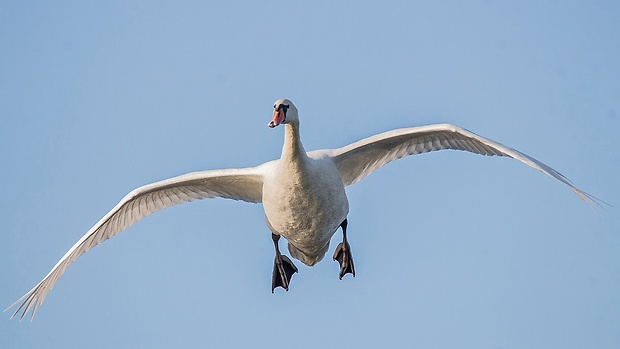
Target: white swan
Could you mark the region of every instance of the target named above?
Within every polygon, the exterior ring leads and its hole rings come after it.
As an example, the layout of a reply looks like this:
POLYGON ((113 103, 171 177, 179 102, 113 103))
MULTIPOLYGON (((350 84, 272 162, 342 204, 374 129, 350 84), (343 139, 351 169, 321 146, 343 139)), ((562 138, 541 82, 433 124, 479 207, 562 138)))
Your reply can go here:
POLYGON ((279 236, 284 236, 288 241, 288 247, 292 256, 310 266, 320 261, 328 250, 330 238, 340 226, 343 230, 343 242, 338 245, 333 257, 340 263, 340 278, 349 273, 356 275, 346 235, 348 204, 344 189, 387 163, 405 156, 445 149, 462 150, 489 156, 506 156, 516 159, 564 183, 586 202, 593 202, 594 198, 576 187, 565 177, 550 167, 518 151, 450 124, 440 124, 393 130, 367 138, 339 149, 321 150, 306 153, 300 140, 298 110, 288 98, 275 101, 273 117, 268 126, 273 128, 281 124, 285 125, 284 143, 281 158, 252 168, 216 170, 190 173, 137 188, 126 196, 76 243, 38 284, 8 308, 22 302, 12 316, 22 311, 21 320, 31 309, 33 317, 50 289, 73 261, 96 245, 120 232, 140 219, 152 213, 179 203, 200 199, 219 197, 263 204, 268 227, 271 231, 276 253, 272 281, 272 290, 279 285, 287 290, 290 278, 298 270, 291 261, 278 250, 279 236))

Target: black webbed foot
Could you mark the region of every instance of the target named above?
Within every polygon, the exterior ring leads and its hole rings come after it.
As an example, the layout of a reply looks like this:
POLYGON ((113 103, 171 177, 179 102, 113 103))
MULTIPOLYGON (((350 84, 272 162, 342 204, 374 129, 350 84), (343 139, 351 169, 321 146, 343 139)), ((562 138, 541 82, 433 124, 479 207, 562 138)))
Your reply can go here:
POLYGON ((281 287, 288 291, 289 284, 293 274, 299 271, 297 268, 287 256, 281 254, 279 250, 278 243, 280 236, 272 233, 272 239, 274 243, 275 250, 275 254, 274 265, 272 276, 272 292, 273 294, 276 287, 281 287))
POLYGON ((339 279, 342 279, 347 273, 351 273, 355 278, 355 271, 352 256, 348 242, 344 241, 337 246, 334 254, 333 259, 338 261, 340 265, 339 279))
POLYGON ((288 291, 289 283, 294 273, 298 272, 298 269, 286 255, 281 255, 277 253, 274 261, 274 265, 272 277, 272 292, 273 294, 276 287, 281 287, 288 291))
POLYGON ((342 279, 347 273, 351 273, 355 278, 355 272, 353 260, 349 245, 347 240, 346 235, 347 220, 345 219, 341 225, 343 232, 343 240, 337 247, 333 255, 333 259, 339 262, 340 266, 339 279, 342 279))

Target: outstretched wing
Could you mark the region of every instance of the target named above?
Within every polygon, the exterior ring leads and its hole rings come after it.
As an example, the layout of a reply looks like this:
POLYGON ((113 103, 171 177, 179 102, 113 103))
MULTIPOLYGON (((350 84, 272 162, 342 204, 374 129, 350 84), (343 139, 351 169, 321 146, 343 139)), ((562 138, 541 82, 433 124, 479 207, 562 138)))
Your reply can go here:
POLYGON ((80 239, 58 262, 47 275, 36 286, 10 306, 7 310, 21 302, 23 302, 13 314, 14 316, 23 310, 20 320, 32 309, 32 319, 48 292, 72 262, 96 245, 120 232, 145 216, 168 207, 192 200, 219 197, 256 203, 262 202, 262 194, 263 178, 260 167, 250 168, 206 171, 190 173, 154 183, 135 189, 127 195, 80 239))
POLYGON ((351 185, 387 163, 405 156, 446 149, 467 151, 478 154, 490 156, 505 156, 513 158, 522 162, 560 181, 568 186, 587 203, 595 202, 595 198, 575 187, 566 177, 547 165, 523 153, 454 125, 446 124, 435 124, 426 126, 398 129, 375 135, 338 149, 320 150, 309 154, 314 157, 330 156, 339 170, 342 181, 345 186, 351 185))

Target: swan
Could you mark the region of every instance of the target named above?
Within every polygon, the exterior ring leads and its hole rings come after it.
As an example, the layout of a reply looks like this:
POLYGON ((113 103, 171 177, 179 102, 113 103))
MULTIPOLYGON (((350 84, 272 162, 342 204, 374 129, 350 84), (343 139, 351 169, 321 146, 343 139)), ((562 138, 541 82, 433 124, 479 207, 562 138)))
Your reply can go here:
POLYGON ((31 321, 47 294, 67 268, 81 255, 103 241, 117 234, 145 216, 168 207, 193 200, 218 197, 263 204, 266 223, 272 234, 275 254, 272 276, 272 294, 278 286, 288 291, 291 278, 298 270, 291 260, 280 252, 278 242, 281 236, 288 240, 288 249, 291 256, 309 266, 317 264, 327 252, 331 238, 340 227, 343 241, 336 247, 333 257, 340 264, 339 279, 348 274, 356 275, 350 246, 347 240, 347 216, 349 209, 345 188, 363 178, 383 165, 406 156, 446 149, 460 150, 488 156, 506 156, 520 161, 565 184, 586 202, 593 203, 596 198, 577 188, 564 176, 549 166, 523 153, 454 125, 443 124, 397 129, 372 136, 338 149, 329 149, 306 152, 300 139, 298 110, 290 100, 282 98, 275 102, 272 117, 268 124, 271 129, 284 124, 284 142, 280 159, 249 168, 210 170, 185 174, 137 188, 127 195, 76 242, 41 281, 6 310, 21 302, 12 317, 22 311, 20 320, 31 310, 31 321))

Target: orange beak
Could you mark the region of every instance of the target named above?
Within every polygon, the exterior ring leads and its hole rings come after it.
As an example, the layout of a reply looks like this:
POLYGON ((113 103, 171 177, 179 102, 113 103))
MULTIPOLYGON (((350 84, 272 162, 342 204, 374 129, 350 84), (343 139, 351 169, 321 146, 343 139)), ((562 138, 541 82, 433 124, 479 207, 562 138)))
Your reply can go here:
POLYGON ((272 120, 268 123, 268 127, 273 128, 279 125, 283 122, 285 118, 285 114, 282 108, 277 108, 279 109, 274 109, 272 120))

